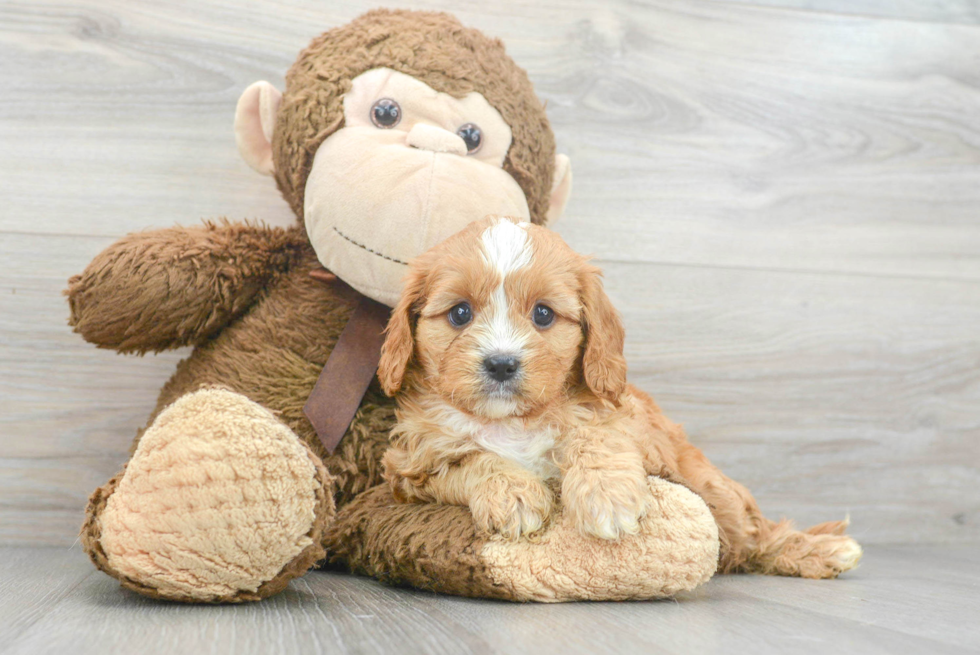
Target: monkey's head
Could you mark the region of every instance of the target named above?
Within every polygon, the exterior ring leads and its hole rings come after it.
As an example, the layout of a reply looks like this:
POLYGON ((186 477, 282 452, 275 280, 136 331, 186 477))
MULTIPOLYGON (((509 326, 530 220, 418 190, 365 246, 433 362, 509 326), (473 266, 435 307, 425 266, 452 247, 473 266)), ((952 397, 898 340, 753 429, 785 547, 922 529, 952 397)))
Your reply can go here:
POLYGON ((315 39, 288 71, 284 94, 265 81, 253 84, 241 95, 236 114, 236 138, 243 157, 256 170, 274 176, 282 193, 304 225, 322 264, 365 295, 392 306, 398 299, 407 262, 470 223, 489 214, 506 215, 546 225, 560 216, 571 189, 571 172, 567 157, 555 154, 554 138, 544 111, 525 72, 508 57, 501 42, 465 27, 449 14, 376 9, 315 39))

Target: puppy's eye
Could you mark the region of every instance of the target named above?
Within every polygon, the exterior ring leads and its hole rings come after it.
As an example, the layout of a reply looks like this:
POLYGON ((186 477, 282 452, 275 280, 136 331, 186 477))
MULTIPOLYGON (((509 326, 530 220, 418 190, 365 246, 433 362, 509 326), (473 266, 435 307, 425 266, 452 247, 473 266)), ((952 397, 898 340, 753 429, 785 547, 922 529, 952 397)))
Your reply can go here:
POLYGON ((448 318, 451 324, 456 327, 462 327, 469 323, 472 319, 472 311, 470 306, 467 302, 462 302, 451 308, 448 314, 448 318))
POLYGON ((383 98, 375 102, 370 111, 370 116, 372 121, 375 126, 383 129, 389 129, 394 127, 400 122, 402 115, 399 104, 395 101, 389 98, 383 98))
POLYGON ((551 308, 543 304, 537 304, 534 309, 532 315, 532 319, 536 326, 542 328, 546 328, 552 325, 555 319, 555 313, 551 308))
POLYGON ((482 147, 482 131, 478 126, 472 123, 466 123, 457 130, 457 135, 461 137, 466 144, 467 154, 474 154, 482 147))

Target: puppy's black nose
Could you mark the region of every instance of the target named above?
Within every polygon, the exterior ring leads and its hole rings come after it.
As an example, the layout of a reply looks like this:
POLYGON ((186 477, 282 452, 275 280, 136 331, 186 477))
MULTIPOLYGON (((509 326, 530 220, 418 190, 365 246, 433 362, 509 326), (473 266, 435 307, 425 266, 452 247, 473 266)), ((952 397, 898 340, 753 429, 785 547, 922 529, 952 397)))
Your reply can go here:
POLYGON ((515 356, 498 354, 490 356, 483 360, 484 367, 491 377, 499 382, 503 382, 513 378, 519 369, 520 364, 518 359, 515 356))

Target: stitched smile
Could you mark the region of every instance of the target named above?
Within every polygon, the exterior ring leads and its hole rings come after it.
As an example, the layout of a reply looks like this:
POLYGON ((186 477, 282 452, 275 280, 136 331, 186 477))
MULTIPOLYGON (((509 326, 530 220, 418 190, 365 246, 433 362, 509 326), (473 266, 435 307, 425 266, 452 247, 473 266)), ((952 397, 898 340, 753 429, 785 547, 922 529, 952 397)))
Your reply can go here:
POLYGON ((352 244, 370 253, 392 262, 403 265, 407 265, 408 263, 376 251, 362 244, 347 236, 334 226, 333 229, 337 234, 352 244))

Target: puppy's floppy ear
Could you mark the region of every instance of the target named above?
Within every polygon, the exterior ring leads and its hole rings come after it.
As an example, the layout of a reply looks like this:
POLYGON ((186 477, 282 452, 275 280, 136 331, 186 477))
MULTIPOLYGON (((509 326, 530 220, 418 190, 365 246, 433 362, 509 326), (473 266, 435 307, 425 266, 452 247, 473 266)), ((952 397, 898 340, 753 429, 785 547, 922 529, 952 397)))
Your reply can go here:
POLYGON ((427 267, 422 265, 422 261, 415 261, 410 267, 405 280, 405 286, 398 303, 392 313, 385 331, 386 338, 383 345, 377 374, 383 390, 387 395, 392 396, 401 388, 406 370, 414 352, 414 329, 415 313, 423 296, 427 274, 427 267))
POLYGON ((584 381, 593 393, 608 400, 616 400, 625 390, 627 367, 623 352, 625 333, 620 317, 603 289, 600 269, 584 263, 581 277, 582 327, 586 340, 583 358, 583 373, 584 381))

